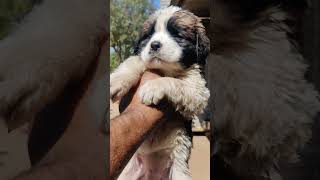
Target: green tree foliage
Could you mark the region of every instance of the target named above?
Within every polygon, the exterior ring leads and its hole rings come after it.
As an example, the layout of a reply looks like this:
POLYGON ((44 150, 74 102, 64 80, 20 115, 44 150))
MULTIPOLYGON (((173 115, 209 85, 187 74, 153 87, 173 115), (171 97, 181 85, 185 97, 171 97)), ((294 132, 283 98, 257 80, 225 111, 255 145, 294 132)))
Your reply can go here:
POLYGON ((3 39, 10 31, 14 25, 14 24, 19 23, 26 14, 31 10, 34 5, 35 4, 41 1, 42 0, 0 0, 0 39, 3 39))
POLYGON ((110 18, 111 22, 110 31, 110 46, 113 48, 114 52, 110 53, 110 59, 116 62, 110 62, 111 68, 112 69, 125 59, 131 55, 132 55, 135 43, 139 35, 139 33, 142 28, 143 23, 155 9, 152 4, 150 0, 111 0, 111 14, 110 18))
POLYGON ((117 60, 116 55, 115 53, 110 53, 110 67, 111 71, 114 70, 119 64, 121 62, 117 60))

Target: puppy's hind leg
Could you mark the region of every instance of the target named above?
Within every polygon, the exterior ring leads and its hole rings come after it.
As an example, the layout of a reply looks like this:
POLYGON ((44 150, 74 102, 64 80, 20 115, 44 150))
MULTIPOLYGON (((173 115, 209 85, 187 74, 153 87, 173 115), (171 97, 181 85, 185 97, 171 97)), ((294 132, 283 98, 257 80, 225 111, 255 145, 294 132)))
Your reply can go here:
POLYGON ((181 129, 182 130, 177 131, 177 135, 174 144, 175 142, 175 147, 174 147, 172 156, 173 162, 171 169, 170 176, 170 180, 192 180, 191 174, 189 168, 188 162, 190 157, 192 144, 190 137, 188 137, 185 131, 181 129))

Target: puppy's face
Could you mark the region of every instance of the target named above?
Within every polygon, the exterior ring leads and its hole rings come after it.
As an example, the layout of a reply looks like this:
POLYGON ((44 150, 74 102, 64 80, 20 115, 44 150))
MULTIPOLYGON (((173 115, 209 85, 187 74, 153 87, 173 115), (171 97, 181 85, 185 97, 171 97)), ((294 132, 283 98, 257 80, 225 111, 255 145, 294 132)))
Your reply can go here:
POLYGON ((177 7, 167 7, 169 8, 161 9, 154 14, 144 23, 144 27, 142 33, 135 50, 136 54, 140 55, 141 59, 146 62, 149 68, 159 69, 177 66, 184 67, 188 67, 194 64, 204 64, 204 63, 209 51, 209 40, 205 33, 205 30, 199 18, 193 14, 185 10, 183 10, 177 7))

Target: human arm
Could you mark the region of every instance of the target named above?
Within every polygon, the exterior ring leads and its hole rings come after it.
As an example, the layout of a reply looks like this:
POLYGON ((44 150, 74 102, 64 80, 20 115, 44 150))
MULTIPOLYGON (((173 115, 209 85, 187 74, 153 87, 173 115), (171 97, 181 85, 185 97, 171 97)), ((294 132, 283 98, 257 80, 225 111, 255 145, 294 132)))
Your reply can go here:
MULTIPOLYGON (((163 116, 163 112, 153 107, 142 104, 139 97, 137 88, 136 88, 131 92, 134 93, 132 100, 128 106, 121 115, 115 118, 110 121, 110 176, 114 178, 118 176, 121 172, 136 150, 143 141, 154 128, 156 128, 159 123, 161 123, 161 117, 163 116)), ((139 87, 147 81, 151 79, 159 78, 159 76, 153 73, 149 72, 145 72, 143 75, 139 84, 139 87)))

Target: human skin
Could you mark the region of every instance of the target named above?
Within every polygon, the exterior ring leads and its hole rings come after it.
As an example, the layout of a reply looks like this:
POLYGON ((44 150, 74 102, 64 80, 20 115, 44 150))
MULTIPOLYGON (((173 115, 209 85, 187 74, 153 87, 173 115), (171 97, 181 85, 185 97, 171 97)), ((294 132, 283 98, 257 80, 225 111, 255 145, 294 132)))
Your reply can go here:
POLYGON ((134 153, 141 144, 145 138, 149 135, 152 130, 158 126, 162 122, 163 112, 155 107, 147 106, 141 103, 139 97, 138 93, 139 87, 145 83, 146 81, 160 77, 160 76, 152 72, 145 72, 142 77, 139 83, 138 88, 134 88, 131 92, 133 96, 129 104, 124 111, 120 116, 116 117, 110 121, 110 175, 113 179, 119 176, 119 175, 134 153))

